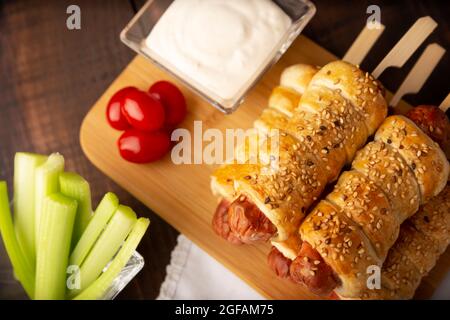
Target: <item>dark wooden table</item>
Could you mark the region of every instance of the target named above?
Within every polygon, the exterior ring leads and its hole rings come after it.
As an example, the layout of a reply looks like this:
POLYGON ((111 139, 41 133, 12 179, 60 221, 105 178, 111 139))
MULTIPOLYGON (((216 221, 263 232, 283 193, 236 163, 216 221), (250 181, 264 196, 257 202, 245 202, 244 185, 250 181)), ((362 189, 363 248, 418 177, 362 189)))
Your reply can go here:
MULTIPOLYGON (((165 268, 170 260, 170 253, 176 243, 177 231, 98 171, 83 155, 79 142, 79 130, 82 119, 95 101, 132 58, 134 54, 119 41, 119 33, 144 1, 134 0, 50 0, 0 1, 0 179, 12 182, 13 158, 16 151, 27 151, 47 154, 58 151, 65 156, 68 170, 79 172, 91 183, 95 205, 106 191, 112 191, 118 194, 122 202, 135 208, 140 215, 151 217, 152 223, 151 228, 138 249, 147 261, 144 269, 120 295, 120 299, 154 299, 158 294, 159 288, 165 276, 165 268), (70 31, 66 27, 66 9, 72 3, 81 7, 81 30, 70 31)), ((315 2, 319 12, 305 31, 306 35, 339 56, 343 55, 363 26, 367 18, 366 9, 369 4, 378 4, 382 11, 382 21, 388 29, 361 67, 372 70, 381 59, 416 19, 421 16, 431 15, 440 25, 427 43, 435 41, 450 50, 449 2, 440 1, 346 1, 328 0, 315 2)), ((449 91, 448 76, 450 69, 450 56, 448 52, 419 95, 405 97, 411 103, 439 103, 449 91)), ((18 299, 24 297, 24 293, 12 276, 9 262, 2 246, 0 246, 0 299, 18 299)), ((414 58, 401 70, 389 69, 381 79, 388 89, 395 90, 412 66, 414 58)))

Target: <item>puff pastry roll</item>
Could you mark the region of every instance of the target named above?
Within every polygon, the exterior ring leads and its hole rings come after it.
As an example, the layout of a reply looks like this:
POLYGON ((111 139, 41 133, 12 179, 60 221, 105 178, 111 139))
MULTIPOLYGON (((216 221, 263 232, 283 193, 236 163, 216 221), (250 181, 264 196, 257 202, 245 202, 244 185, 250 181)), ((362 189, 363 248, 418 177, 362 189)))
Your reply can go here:
MULTIPOLYGON (((354 160, 352 170, 343 173, 331 193, 316 206, 300 227, 300 235, 304 244, 312 247, 320 256, 318 264, 324 263, 333 271, 331 280, 325 281, 320 279, 330 277, 330 272, 321 273, 311 269, 310 265, 304 263, 305 256, 299 255, 291 264, 291 274, 295 281, 308 284, 312 291, 322 294, 327 294, 334 290, 340 296, 346 298, 359 297, 367 286, 367 268, 372 265, 381 267, 391 249, 398 237, 401 224, 415 213, 420 205, 427 203, 432 195, 437 195, 446 186, 441 181, 448 181, 449 165, 441 149, 412 122, 402 116, 391 116, 386 119, 375 134, 375 142, 369 144, 360 151, 354 160), (434 177, 434 182, 426 177, 426 172, 434 177)), ((405 240, 402 245, 397 244, 398 249, 406 253, 420 272, 430 269, 430 263, 420 263, 432 261, 438 251, 431 245, 429 249, 430 257, 414 257, 411 244, 413 229, 402 229, 405 240)), ((424 234, 423 237, 416 236, 417 246, 422 246, 428 236, 424 234)))
POLYGON ((252 243, 269 239, 286 255, 295 257, 298 251, 298 228, 312 204, 316 202, 328 183, 336 179, 344 165, 352 161, 358 149, 362 147, 371 133, 375 131, 387 114, 387 105, 383 96, 384 90, 372 77, 355 66, 342 61, 335 61, 319 69, 315 67, 300 65, 292 66, 282 73, 280 86, 275 88, 269 100, 269 106, 255 123, 255 127, 262 135, 250 136, 244 145, 239 147, 237 153, 247 152, 249 145, 269 145, 264 139, 269 140, 273 139, 273 128, 278 132, 278 143, 275 148, 263 148, 246 159, 260 159, 264 160, 277 159, 277 170, 270 170, 271 164, 250 161, 240 164, 232 164, 221 166, 212 176, 211 184, 213 192, 222 199, 214 218, 228 224, 220 223, 230 231, 225 233, 216 229, 217 233, 225 237, 231 233, 243 243, 252 243))
POLYGON ((381 272, 382 280, 380 289, 364 290, 358 298, 365 299, 409 299, 413 298, 415 292, 421 281, 431 270, 435 265, 441 254, 444 253, 450 242, 450 185, 447 185, 441 193, 432 199, 426 204, 412 217, 404 223, 401 228, 399 237, 397 241, 390 251, 384 264, 381 272))

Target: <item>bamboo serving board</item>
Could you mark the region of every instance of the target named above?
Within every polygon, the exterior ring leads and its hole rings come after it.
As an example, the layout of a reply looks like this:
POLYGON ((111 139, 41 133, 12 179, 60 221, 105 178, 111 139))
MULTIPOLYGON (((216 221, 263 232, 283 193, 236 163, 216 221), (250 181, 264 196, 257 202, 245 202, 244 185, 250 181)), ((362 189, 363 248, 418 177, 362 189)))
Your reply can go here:
MULTIPOLYGON (((210 128, 218 128, 224 132, 226 128, 250 128, 253 122, 265 107, 271 91, 279 82, 280 75, 284 68, 296 63, 307 63, 321 66, 337 58, 305 37, 301 35, 279 62, 271 69, 251 92, 242 106, 233 115, 225 115, 218 111, 147 60, 137 55, 94 105, 83 122, 80 135, 82 148, 92 163, 186 236, 267 298, 274 299, 315 299, 319 298, 303 288, 288 281, 276 278, 267 265, 266 258, 269 251, 269 244, 254 246, 235 246, 216 236, 211 227, 211 221, 217 202, 209 190, 210 176, 215 167, 206 164, 174 165, 169 154, 163 160, 147 165, 139 165, 128 163, 120 157, 116 145, 120 132, 114 130, 108 126, 105 116, 105 110, 108 100, 117 90, 127 86, 134 86, 146 90, 153 82, 164 79, 175 82, 181 88, 187 99, 189 113, 182 126, 192 132, 194 120, 203 121, 203 130, 210 128)), ((425 279, 417 293, 418 298, 429 297, 450 268, 450 250, 447 250, 430 276, 425 279)), ((397 110, 404 111, 409 107, 402 101, 397 110)))

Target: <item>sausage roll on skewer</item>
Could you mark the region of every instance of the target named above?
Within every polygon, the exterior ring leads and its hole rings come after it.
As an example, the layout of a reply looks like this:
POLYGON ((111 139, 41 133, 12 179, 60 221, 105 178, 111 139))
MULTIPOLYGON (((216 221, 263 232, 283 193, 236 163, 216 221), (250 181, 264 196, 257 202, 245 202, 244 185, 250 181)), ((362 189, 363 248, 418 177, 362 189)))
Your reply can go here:
POLYGON ((400 234, 397 241, 390 251, 381 271, 381 289, 367 289, 358 297, 362 299, 409 299, 413 298, 415 292, 423 277, 427 275, 435 265, 440 255, 444 253, 450 242, 450 186, 448 183, 443 191, 425 205, 412 217, 403 224, 400 230, 400 234))
POLYGON ((418 210, 419 205, 426 203, 445 187, 449 172, 449 165, 441 149, 409 119, 401 116, 392 116, 387 118, 375 134, 375 141, 370 143, 359 152, 352 164, 352 170, 342 174, 332 192, 316 206, 300 227, 300 234, 303 241, 299 255, 290 266, 290 275, 294 281, 305 284, 313 291, 320 294, 329 294, 333 289, 341 297, 350 298, 359 297, 366 287, 368 267, 374 265, 381 266, 386 258, 389 250, 397 240, 401 224, 418 210))
MULTIPOLYGON (((295 66, 286 70, 282 77, 282 86, 275 89, 269 102, 270 106, 255 123, 255 127, 262 132, 266 133, 273 129, 279 129, 278 160, 278 169, 273 171, 268 170, 267 165, 259 163, 229 164, 221 167, 212 175, 212 191, 223 199, 219 205, 214 218, 213 225, 218 233, 234 242, 252 243, 272 238, 275 245, 287 255, 294 258, 298 251, 299 244, 297 230, 307 210, 318 198, 327 184, 337 178, 343 166, 351 162, 357 150, 363 146, 368 136, 374 133, 387 114, 387 105, 383 95, 383 90, 372 77, 355 66, 341 61, 336 61, 325 66, 318 72, 316 68, 304 66, 295 66)), ((274 150, 259 149, 257 158, 272 159, 274 150)), ((250 142, 238 149, 247 151, 253 137, 249 137, 250 142)), ((271 136, 267 135, 261 143, 270 140, 271 136)))

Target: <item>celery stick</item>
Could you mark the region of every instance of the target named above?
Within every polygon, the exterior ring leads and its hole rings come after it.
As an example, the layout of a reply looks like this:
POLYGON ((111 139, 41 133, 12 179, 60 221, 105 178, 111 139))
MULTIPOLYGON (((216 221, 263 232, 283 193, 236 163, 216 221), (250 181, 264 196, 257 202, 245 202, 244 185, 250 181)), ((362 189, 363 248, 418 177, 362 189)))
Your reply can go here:
POLYGON ((0 181, 0 231, 6 251, 9 257, 15 273, 29 297, 34 298, 34 272, 28 260, 25 256, 20 246, 15 233, 10 210, 7 187, 6 182, 0 181))
POLYGON ((77 201, 66 197, 59 193, 55 193, 46 197, 43 203, 40 232, 37 239, 38 245, 36 271, 35 299, 47 300, 64 299, 66 286, 66 272, 70 251, 71 240, 77 207, 77 201))
POLYGON ((35 201, 34 197, 35 187, 35 174, 37 167, 41 166, 47 159, 46 156, 28 153, 16 153, 14 163, 14 224, 18 240, 25 255, 25 256, 29 261, 30 266, 34 269, 35 261, 35 201))
POLYGON ((102 298, 120 272, 125 266, 131 257, 145 233, 150 223, 149 219, 143 218, 139 218, 133 228, 130 234, 113 260, 105 272, 86 289, 73 299, 80 300, 94 300, 102 298))
POLYGON ((42 214, 43 206, 44 199, 48 196, 59 191, 59 175, 63 172, 64 168, 64 159, 62 155, 56 153, 51 155, 50 155, 48 159, 44 164, 37 168, 35 178, 35 204, 36 208, 35 217, 35 228, 36 246, 36 250, 38 250, 38 243, 40 223, 40 219, 42 214))
POLYGON ((77 174, 65 172, 60 174, 60 188, 62 194, 78 201, 78 206, 74 229, 72 239, 72 247, 77 243, 81 236, 84 230, 88 224, 92 215, 91 193, 89 183, 82 177, 77 174))
POLYGON ((103 230, 119 206, 119 201, 116 195, 112 193, 107 193, 103 198, 96 210, 92 218, 75 247, 71 255, 69 264, 80 267, 89 252, 94 245, 103 230))
POLYGON ((119 250, 132 228, 136 221, 136 214, 131 208, 121 205, 119 206, 103 232, 87 257, 80 267, 80 288, 72 290, 69 296, 73 296, 86 288, 99 277, 105 267, 119 250))

